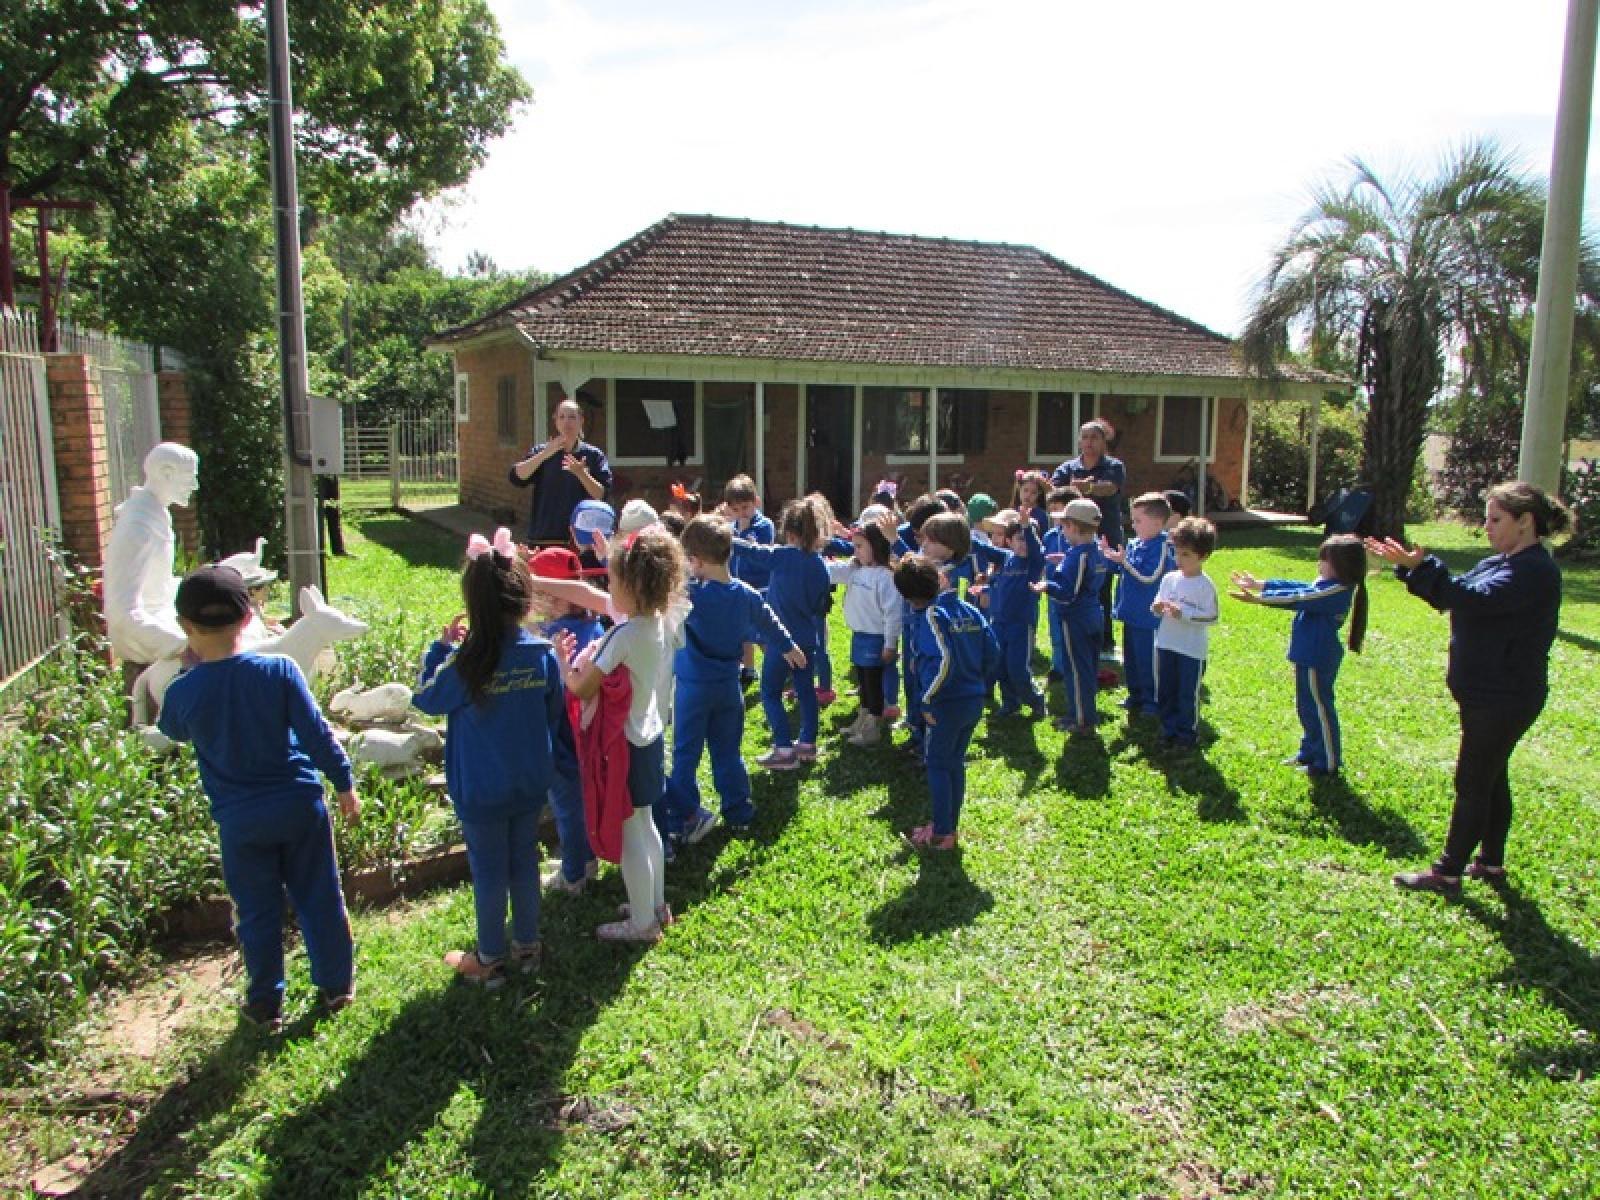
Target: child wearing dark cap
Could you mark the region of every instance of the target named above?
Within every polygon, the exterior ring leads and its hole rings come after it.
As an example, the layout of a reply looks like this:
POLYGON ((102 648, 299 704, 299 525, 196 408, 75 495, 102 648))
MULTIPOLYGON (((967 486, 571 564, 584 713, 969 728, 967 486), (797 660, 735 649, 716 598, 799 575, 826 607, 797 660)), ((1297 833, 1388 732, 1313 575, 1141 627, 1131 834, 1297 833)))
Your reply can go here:
POLYGON ((354 821, 360 812, 350 764, 316 705, 298 665, 290 658, 246 652, 240 636, 253 611, 243 577, 232 567, 207 566, 184 578, 175 596, 178 619, 198 663, 168 687, 157 725, 168 739, 193 742, 201 778, 219 834, 223 876, 237 913, 237 931, 249 979, 243 1016, 275 1032, 281 1025, 284 990, 283 897, 286 891, 296 913, 322 1004, 331 1012, 345 1007, 353 997, 353 947, 321 776, 333 784, 344 820, 354 821))

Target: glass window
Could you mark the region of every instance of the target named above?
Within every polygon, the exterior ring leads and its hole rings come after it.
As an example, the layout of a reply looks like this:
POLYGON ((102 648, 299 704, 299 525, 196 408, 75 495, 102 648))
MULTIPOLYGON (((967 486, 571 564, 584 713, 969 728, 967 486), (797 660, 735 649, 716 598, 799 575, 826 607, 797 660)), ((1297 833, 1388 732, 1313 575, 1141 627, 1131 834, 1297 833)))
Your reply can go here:
POLYGON ((699 426, 695 396, 695 384, 691 381, 659 381, 618 379, 613 389, 614 405, 609 424, 612 458, 643 463, 662 462, 671 465, 699 459, 699 426))
POLYGON ((1092 393, 1058 392, 1038 392, 1034 408, 1033 455, 1034 460, 1061 462, 1075 457, 1078 452, 1078 430, 1096 414, 1097 396, 1092 393))
POLYGON ((1214 448, 1211 443, 1215 401, 1213 397, 1187 396, 1163 396, 1161 402, 1158 459, 1171 460, 1197 459, 1203 454, 1208 461, 1214 457, 1214 448))
MULTIPOLYGON (((864 387, 863 392, 863 437, 866 451, 901 456, 925 456, 929 453, 927 417, 930 389, 864 387)), ((941 457, 983 452, 986 447, 989 391, 970 389, 939 389, 938 453, 941 457)))

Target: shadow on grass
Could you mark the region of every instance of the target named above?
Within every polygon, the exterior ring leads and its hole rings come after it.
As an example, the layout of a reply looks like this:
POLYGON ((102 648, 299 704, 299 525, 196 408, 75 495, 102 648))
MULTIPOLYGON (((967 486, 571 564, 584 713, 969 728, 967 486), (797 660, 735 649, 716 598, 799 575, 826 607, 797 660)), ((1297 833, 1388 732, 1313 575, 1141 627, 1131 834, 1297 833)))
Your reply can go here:
POLYGON ((1130 717, 1108 748, 1112 755, 1131 747, 1163 776, 1168 793, 1174 796, 1190 796, 1194 798, 1196 815, 1205 822, 1236 823, 1246 819, 1238 792, 1206 757, 1206 751, 1217 739, 1213 727, 1203 718, 1198 725, 1199 745, 1193 748, 1178 748, 1163 744, 1159 719, 1145 716, 1130 717))
POLYGON ((1038 728, 1049 719, 1034 720, 1020 714, 996 719, 992 711, 985 716, 980 736, 974 738, 974 745, 982 750, 981 757, 999 760, 1023 776, 1022 791, 1029 792, 1036 786, 1050 764, 1038 744, 1038 728))
POLYGON ((1564 1013, 1571 1022, 1587 1032, 1586 1039, 1571 1038, 1552 1045, 1523 1045, 1517 1049, 1513 1061, 1519 1070, 1551 1077, 1573 1080, 1593 1077, 1600 1068, 1600 956, 1549 924, 1538 904, 1511 884, 1495 887, 1502 903, 1497 906, 1469 894, 1463 898, 1462 909, 1500 938, 1514 965, 1499 978, 1503 982, 1539 990, 1548 1005, 1564 1013))
POLYGON ((463 557, 463 545, 442 529, 410 517, 398 514, 375 514, 360 520, 358 528, 361 535, 392 552, 412 566, 422 566, 455 570, 460 568, 463 557))
MULTIPOLYGON (((308 1032, 312 1023, 308 1017, 287 1027, 281 1037, 273 1037, 241 1021, 203 1062, 169 1087, 140 1118, 133 1136, 99 1164, 80 1184, 75 1194, 86 1197, 143 1195, 158 1174, 177 1180, 191 1173, 211 1144, 191 1142, 183 1135, 227 1110, 254 1076, 287 1048, 289 1041, 308 1032)), ((246 1119, 243 1115, 228 1123, 230 1128, 246 1119)))
MULTIPOLYGON (((969 923, 993 907, 994 901, 990 891, 977 885, 966 873, 961 851, 929 852, 920 855, 916 877, 908 888, 873 911, 867 919, 869 935, 879 945, 893 945, 953 929, 969 923)), ((915 853, 907 848, 906 855, 915 853)))
POLYGON ((1350 787, 1343 775, 1308 779, 1309 799, 1317 813, 1334 823, 1341 838, 1352 844, 1378 846, 1391 858, 1413 859, 1425 855, 1428 848, 1408 821, 1396 813, 1372 808, 1364 796, 1350 787))
POLYGON ((1600 640, 1558 628, 1556 635, 1558 639, 1575 647, 1591 654, 1600 654, 1600 640))

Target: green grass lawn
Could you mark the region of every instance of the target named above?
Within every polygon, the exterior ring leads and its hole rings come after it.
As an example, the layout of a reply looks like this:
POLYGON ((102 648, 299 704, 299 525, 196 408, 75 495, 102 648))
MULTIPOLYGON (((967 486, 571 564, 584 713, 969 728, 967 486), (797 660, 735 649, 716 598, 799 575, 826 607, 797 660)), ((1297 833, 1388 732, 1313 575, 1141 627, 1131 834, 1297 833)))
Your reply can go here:
MULTIPOLYGON (((32 1156, 57 1157, 114 1129, 131 1136, 90 1175, 91 1191, 190 1196, 1268 1196, 1593 1196, 1600 1193, 1600 902, 1596 901, 1600 738, 1592 680, 1600 645, 1600 571, 1570 569, 1550 705, 1513 763, 1512 885, 1500 893, 1470 882, 1461 902, 1397 893, 1389 874, 1432 858, 1448 815, 1457 724, 1442 681, 1447 623, 1386 576, 1374 580, 1368 651, 1347 659, 1339 685, 1348 770, 1340 781, 1312 782, 1277 764, 1298 742, 1285 614, 1228 602, 1213 640, 1202 755, 1169 758, 1103 694, 1104 751, 1021 721, 978 731, 959 856, 918 860, 897 835, 926 816, 925 785, 901 751, 830 752, 809 772, 755 778, 760 817, 753 838, 713 835, 669 868, 668 894, 681 922, 647 952, 597 944, 591 932, 624 896, 614 869, 587 896, 546 901, 546 969, 493 995, 454 985, 438 956, 472 940, 469 888, 357 918, 361 997, 349 1012, 272 1041, 236 1027, 217 988, 169 1052, 135 1068, 87 1039, 61 1066, 62 1089, 85 1074, 139 1098, 114 1116, 40 1107, 25 1134, 32 1156)), ((351 522, 356 558, 331 564, 329 596, 369 613, 406 612, 357 675, 415 655, 458 606, 455 542, 386 514, 351 522)), ((1310 577, 1317 536, 1285 531, 1229 535, 1208 571, 1310 577)), ((1472 532, 1438 525, 1418 532, 1461 567, 1486 551, 1472 532)), ((291 959, 291 1013, 310 1013, 304 960, 291 959)), ((744 747, 752 758, 767 746, 757 708, 744 747)), ((844 699, 824 714, 825 730, 853 715, 844 699)), ((836 612, 835 663, 848 661, 836 612)))

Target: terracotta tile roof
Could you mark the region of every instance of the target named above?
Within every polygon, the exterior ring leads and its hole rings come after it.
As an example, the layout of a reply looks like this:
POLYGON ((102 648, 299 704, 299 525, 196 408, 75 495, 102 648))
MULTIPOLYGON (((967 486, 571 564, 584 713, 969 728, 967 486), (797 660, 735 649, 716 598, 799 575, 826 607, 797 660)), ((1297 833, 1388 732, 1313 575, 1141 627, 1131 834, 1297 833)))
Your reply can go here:
MULTIPOLYGON (((514 324, 542 348, 560 352, 720 356, 848 363, 1240 378, 1247 374, 1232 340, 1104 282, 1032 247, 821 228, 715 217, 671 215, 583 267, 475 322, 436 335, 441 345, 514 324)), ((1287 377, 1304 381, 1335 381, 1321 372, 1297 371, 1287 377)))

